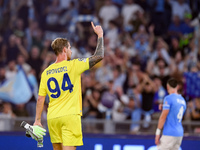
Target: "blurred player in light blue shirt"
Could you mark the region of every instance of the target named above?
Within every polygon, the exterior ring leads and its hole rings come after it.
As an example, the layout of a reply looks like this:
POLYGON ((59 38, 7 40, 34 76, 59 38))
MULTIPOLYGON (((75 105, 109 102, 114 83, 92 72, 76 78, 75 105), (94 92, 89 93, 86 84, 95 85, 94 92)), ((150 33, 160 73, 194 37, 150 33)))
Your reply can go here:
POLYGON ((186 103, 184 98, 177 92, 178 88, 178 84, 177 80, 173 79, 169 79, 167 83, 167 90, 169 94, 169 95, 164 98, 163 107, 163 109, 161 115, 159 119, 158 126, 156 131, 156 135, 155 142, 157 146, 158 144, 158 150, 178 150, 180 147, 182 140, 184 132, 182 125, 182 119, 186 109, 186 103), (163 134, 160 141, 160 134, 163 127, 163 134))

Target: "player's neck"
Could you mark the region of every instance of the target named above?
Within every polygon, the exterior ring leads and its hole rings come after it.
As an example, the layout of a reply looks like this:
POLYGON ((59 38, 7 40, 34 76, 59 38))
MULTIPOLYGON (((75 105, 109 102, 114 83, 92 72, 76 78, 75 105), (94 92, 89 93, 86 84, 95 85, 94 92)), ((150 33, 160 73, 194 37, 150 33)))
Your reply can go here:
POLYGON ((171 89, 167 92, 170 94, 178 94, 177 90, 175 89, 171 89))
POLYGON ((67 55, 62 53, 63 54, 60 54, 58 55, 56 60, 55 63, 57 63, 61 62, 65 60, 68 60, 67 55))

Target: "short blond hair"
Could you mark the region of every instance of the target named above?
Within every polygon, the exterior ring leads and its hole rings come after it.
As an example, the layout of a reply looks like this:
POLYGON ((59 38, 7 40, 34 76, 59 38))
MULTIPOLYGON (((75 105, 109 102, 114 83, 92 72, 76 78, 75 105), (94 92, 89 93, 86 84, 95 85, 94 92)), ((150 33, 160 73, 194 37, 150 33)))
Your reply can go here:
POLYGON ((56 38, 56 39, 52 41, 51 46, 53 50, 57 57, 58 55, 58 54, 62 53, 62 51, 65 46, 68 47, 69 45, 69 41, 67 39, 63 38, 56 38))

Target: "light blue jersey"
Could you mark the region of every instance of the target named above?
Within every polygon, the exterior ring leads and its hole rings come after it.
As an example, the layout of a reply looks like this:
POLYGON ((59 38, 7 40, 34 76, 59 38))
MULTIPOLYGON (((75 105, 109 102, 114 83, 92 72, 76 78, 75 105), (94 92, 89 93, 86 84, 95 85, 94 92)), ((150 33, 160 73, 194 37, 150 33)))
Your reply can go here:
POLYGON ((181 95, 177 94, 170 94, 164 98, 163 106, 163 110, 169 110, 169 112, 167 116, 166 121, 164 125, 163 131, 163 135, 174 136, 178 137, 183 136, 184 131, 183 130, 182 124, 181 122, 186 109, 186 104, 185 100, 181 95))

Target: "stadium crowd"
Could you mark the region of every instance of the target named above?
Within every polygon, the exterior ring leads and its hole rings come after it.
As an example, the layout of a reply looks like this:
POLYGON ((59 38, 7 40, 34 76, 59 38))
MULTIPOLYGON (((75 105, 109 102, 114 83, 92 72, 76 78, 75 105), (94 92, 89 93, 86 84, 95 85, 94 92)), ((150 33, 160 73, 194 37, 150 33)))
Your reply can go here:
MULTIPOLYGON (((82 76, 83 114, 83 118, 92 119, 102 118, 122 121, 128 119, 135 121, 139 121, 143 119, 147 122, 141 126, 148 129, 149 123, 153 118, 157 120, 160 113, 158 106, 162 101, 164 96, 167 95, 166 88, 166 82, 170 77, 174 77, 180 81, 180 93, 186 98, 188 105, 188 109, 184 119, 200 121, 200 88, 196 85, 200 85, 200 78, 199 74, 200 64, 200 21, 200 14, 197 13, 200 8, 200 1, 184 0, 80 0, 0 0, 0 89, 4 81, 13 78, 17 73, 19 66, 22 66, 27 75, 33 75, 37 79, 35 84, 39 85, 41 72, 49 65, 54 62, 56 57, 52 50, 50 45, 52 40, 59 36, 68 38, 72 44, 72 58, 82 58, 91 56, 96 49, 97 39, 90 25, 90 21, 94 20, 96 24, 101 24, 104 30, 105 57, 102 62, 97 65, 91 70, 85 72, 82 76)), ((27 103, 17 104, 8 103, 1 98, 1 112, 0 117, 8 117, 29 116, 34 117, 35 113, 36 98, 33 96, 27 103)), ((141 128, 138 124, 132 123, 130 131, 134 133, 141 128)), ((48 97, 47 99, 46 106, 48 105, 48 97)), ((46 115, 44 112, 44 119, 46 115)))

